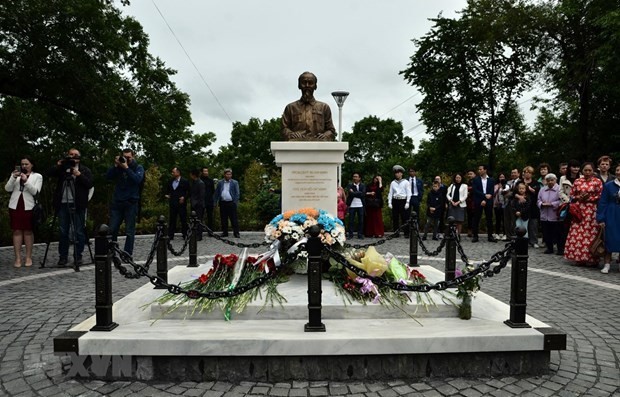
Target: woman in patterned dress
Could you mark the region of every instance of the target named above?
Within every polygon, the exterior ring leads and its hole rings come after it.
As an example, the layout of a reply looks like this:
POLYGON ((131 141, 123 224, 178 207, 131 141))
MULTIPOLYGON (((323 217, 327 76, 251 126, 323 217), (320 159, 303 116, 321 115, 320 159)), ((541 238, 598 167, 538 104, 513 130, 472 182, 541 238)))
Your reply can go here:
POLYGON ((589 251, 589 247, 596 236, 599 228, 596 218, 596 208, 602 192, 602 183, 598 178, 594 177, 594 167, 592 163, 588 162, 583 165, 582 170, 583 176, 575 181, 571 190, 571 197, 578 208, 582 218, 579 222, 575 219, 571 219, 571 224, 566 243, 564 258, 572 261, 576 261, 578 265, 598 266, 597 259, 592 256, 589 251))

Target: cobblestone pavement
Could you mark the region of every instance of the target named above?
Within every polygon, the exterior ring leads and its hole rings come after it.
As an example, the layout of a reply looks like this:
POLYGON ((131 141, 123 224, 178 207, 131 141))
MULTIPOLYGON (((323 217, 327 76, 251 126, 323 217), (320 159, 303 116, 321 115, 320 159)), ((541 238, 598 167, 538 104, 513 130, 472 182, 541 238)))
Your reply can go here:
MULTIPOLYGON (((595 269, 579 268, 554 255, 544 255, 541 249, 530 249, 528 284, 528 314, 569 334, 567 351, 552 352, 550 374, 534 377, 495 377, 398 380, 386 382, 304 382, 268 383, 242 382, 233 384, 224 382, 109 382, 67 378, 62 369, 68 358, 53 355, 53 338, 94 314, 94 267, 86 264, 79 273, 69 269, 13 268, 12 248, 0 248, 0 396, 232 396, 255 395, 284 396, 335 396, 340 395, 363 396, 498 396, 620 396, 620 273, 615 263, 607 276, 595 269)), ((483 291, 504 302, 509 300, 509 271, 504 270, 500 275, 482 282, 483 291)), ((486 260, 504 245, 496 243, 480 242, 474 244, 463 237, 463 245, 471 260, 486 260)), ((199 243, 199 263, 216 253, 239 252, 238 248, 208 238, 199 243)), ((115 301, 141 286, 143 281, 124 279, 116 272, 113 277, 113 293, 115 301)), ((389 252, 406 257, 408 253, 408 240, 401 238, 389 241, 378 248, 381 253, 389 252)), ((154 237, 146 236, 137 240, 135 260, 144 260, 154 237)), ((443 259, 427 257, 420 253, 420 263, 443 269, 443 259)), ((247 232, 235 241, 247 243, 260 241, 262 234, 247 232)), ((58 259, 56 245, 52 244, 47 264, 52 267, 58 259)), ((43 258, 45 245, 35 247, 35 262, 43 258)), ((176 258, 169 254, 170 263, 187 264, 187 256, 176 258)), ((429 240, 428 245, 434 249, 437 243, 429 240)), ((374 240, 352 241, 366 244, 374 240)), ((178 248, 181 244, 178 238, 174 242, 178 248)))

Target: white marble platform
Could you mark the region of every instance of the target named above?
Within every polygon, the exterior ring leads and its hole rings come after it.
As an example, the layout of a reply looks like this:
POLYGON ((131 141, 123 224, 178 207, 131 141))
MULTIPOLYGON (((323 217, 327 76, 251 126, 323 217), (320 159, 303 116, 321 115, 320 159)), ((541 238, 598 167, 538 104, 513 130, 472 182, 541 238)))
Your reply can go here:
MULTIPOLYGON (((526 320, 533 328, 510 328, 502 322, 509 318, 509 306, 479 292, 473 302, 473 316, 471 320, 457 319, 456 309, 448 304, 441 304, 436 317, 416 315, 414 320, 407 316, 386 315, 384 306, 355 304, 345 310, 340 297, 332 299, 327 291, 329 282, 324 282, 323 302, 326 313, 332 312, 332 317, 322 317, 327 332, 304 332, 305 316, 297 319, 276 315, 277 309, 270 310, 266 318, 249 314, 247 318, 235 317, 229 323, 220 318, 206 319, 163 319, 153 322, 151 310, 139 309, 152 301, 163 292, 146 284, 114 304, 113 319, 120 325, 111 332, 88 332, 78 339, 79 354, 133 355, 141 356, 312 356, 445 353, 543 351, 544 335, 534 328, 549 328, 545 324, 529 316, 526 320), (364 310, 374 310, 374 315, 364 314, 364 310), (339 300, 341 315, 336 315, 339 300)), ((280 286, 280 291, 287 294, 294 305, 293 310, 301 312, 307 289, 305 285, 296 286, 293 284, 280 286)), ((200 275, 204 269, 180 266, 170 270, 169 281, 176 282, 187 279, 188 274, 200 275)), ((443 273, 430 267, 421 266, 420 270, 433 282, 443 278, 443 273)), ((94 315, 70 331, 88 331, 95 323, 94 315)), ((442 299, 437 299, 438 308, 442 299)))

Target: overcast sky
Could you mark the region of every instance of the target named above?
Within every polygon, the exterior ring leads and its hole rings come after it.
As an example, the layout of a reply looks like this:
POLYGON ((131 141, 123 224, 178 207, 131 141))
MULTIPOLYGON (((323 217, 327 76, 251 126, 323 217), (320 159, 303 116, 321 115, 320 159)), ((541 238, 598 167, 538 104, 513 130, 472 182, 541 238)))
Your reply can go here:
POLYGON ((297 77, 306 70, 314 72, 318 78, 318 87, 314 97, 331 105, 335 125, 338 130, 338 109, 331 95, 331 91, 342 90, 351 92, 343 108, 343 131, 351 131, 354 122, 370 115, 402 121, 406 134, 414 139, 417 149, 420 139, 425 137, 425 127, 419 124, 415 106, 422 98, 413 87, 408 85, 398 72, 406 68, 415 48, 411 40, 427 33, 433 24, 427 19, 439 16, 452 17, 467 4, 465 0, 315 0, 308 2, 289 0, 225 0, 133 0, 128 8, 118 5, 126 14, 136 17, 150 38, 150 52, 178 72, 173 78, 179 88, 190 95, 194 131, 199 133, 211 131, 217 134, 217 141, 211 148, 215 152, 228 143, 233 121, 247 122, 250 118, 269 119, 280 116, 286 104, 298 99, 297 77))

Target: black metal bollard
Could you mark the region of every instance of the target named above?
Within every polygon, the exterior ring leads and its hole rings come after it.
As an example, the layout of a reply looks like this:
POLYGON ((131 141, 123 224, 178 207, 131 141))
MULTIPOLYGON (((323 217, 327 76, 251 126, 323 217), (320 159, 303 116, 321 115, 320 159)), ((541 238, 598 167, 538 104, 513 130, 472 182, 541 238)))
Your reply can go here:
POLYGON ((415 267, 419 267, 418 260, 418 245, 419 231, 416 226, 416 222, 418 214, 414 211, 411 211, 409 219, 409 236, 410 240, 409 261, 409 266, 415 267))
POLYGON ((528 239, 524 237, 526 233, 525 228, 517 228, 514 254, 512 260, 511 279, 510 318, 503 323, 512 328, 530 328, 531 326, 525 321, 526 317, 527 274, 528 260, 528 239))
POLYGON ((189 246, 189 263, 187 267, 198 267, 197 254, 197 237, 199 229, 198 218, 197 220, 196 212, 192 210, 190 217, 191 228, 192 232, 190 237, 189 246))
MULTIPOLYGON (((163 215, 158 218, 158 223, 157 228, 160 238, 158 242, 156 250, 156 254, 157 276, 164 280, 167 284, 168 279, 167 278, 168 274, 167 263, 168 243, 169 239, 167 231, 167 226, 165 221, 165 217, 163 215)), ((165 287, 161 286, 155 286, 154 289, 165 289, 165 287)))
POLYGON ((321 321, 322 299, 322 260, 321 256, 323 248, 323 245, 319 236, 320 230, 319 226, 315 225, 310 228, 309 232, 310 236, 306 244, 306 248, 308 255, 308 298, 309 322, 304 327, 304 332, 326 332, 325 326, 321 321))
POLYGON ((454 217, 451 216, 447 218, 448 223, 447 230, 449 232, 444 234, 444 238, 446 241, 445 249, 446 247, 445 264, 445 281, 449 281, 455 279, 456 261, 456 228, 455 221, 454 217))
POLYGON ((96 324, 90 331, 111 331, 119 325, 113 321, 112 307, 113 309, 112 292, 112 280, 111 276, 112 268, 112 256, 109 249, 109 244, 108 235, 109 229, 107 225, 101 225, 95 238, 95 284, 96 292, 95 296, 96 308, 96 324))

